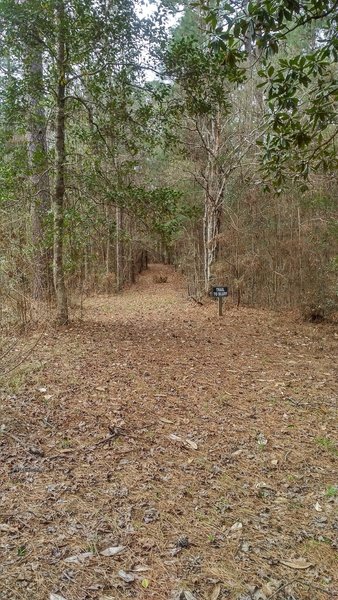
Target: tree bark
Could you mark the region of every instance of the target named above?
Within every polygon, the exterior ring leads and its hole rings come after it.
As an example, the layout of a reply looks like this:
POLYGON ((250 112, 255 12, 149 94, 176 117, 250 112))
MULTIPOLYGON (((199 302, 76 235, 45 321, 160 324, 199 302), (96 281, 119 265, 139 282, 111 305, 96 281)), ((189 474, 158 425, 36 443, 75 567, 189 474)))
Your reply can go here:
POLYGON ((206 126, 205 134, 203 138, 207 154, 205 173, 203 178, 205 182, 204 193, 204 209, 203 232, 204 260, 204 282, 205 292, 209 292, 212 265, 217 258, 219 244, 218 237, 220 231, 220 227, 224 189, 226 178, 222 172, 220 163, 221 159, 221 132, 220 113, 218 112, 210 121, 206 126))
POLYGON ((120 208, 117 204, 116 209, 116 290, 117 292, 121 291, 124 282, 123 279, 123 243, 122 239, 123 215, 121 207, 120 208))
POLYGON ((217 237, 220 232, 220 224, 221 208, 214 205, 212 197, 205 197, 203 230, 204 236, 203 235, 204 243, 204 273, 205 291, 208 292, 211 278, 211 268, 217 257, 218 247, 218 242, 217 237))
POLYGON ((45 112, 43 105, 43 75, 42 52, 40 46, 28 48, 29 55, 30 97, 30 103, 31 109, 29 123, 29 136, 28 153, 33 191, 31 207, 32 240, 33 248, 33 276, 32 293, 34 298, 39 299, 46 298, 51 292, 51 271, 49 261, 50 257, 45 241, 45 225, 47 214, 51 204, 47 151, 46 126, 45 112))
POLYGON ((64 207, 65 185, 65 161, 66 157, 65 146, 65 88, 66 84, 65 73, 65 31, 64 27, 65 13, 63 0, 59 0, 57 4, 56 14, 57 22, 57 69, 58 76, 57 91, 56 126, 56 178, 54 200, 53 206, 54 212, 54 260, 53 264, 54 272, 54 283, 56 295, 57 307, 57 319, 60 324, 66 324, 68 321, 68 308, 67 295, 64 276, 63 249, 64 233, 64 207))

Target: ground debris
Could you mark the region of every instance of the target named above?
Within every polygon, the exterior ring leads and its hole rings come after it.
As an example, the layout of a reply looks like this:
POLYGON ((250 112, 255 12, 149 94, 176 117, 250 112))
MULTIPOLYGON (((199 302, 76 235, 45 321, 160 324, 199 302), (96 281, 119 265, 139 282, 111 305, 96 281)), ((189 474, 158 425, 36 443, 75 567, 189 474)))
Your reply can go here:
POLYGON ((118 573, 119 577, 125 582, 127 583, 131 583, 134 582, 136 577, 135 576, 133 573, 129 573, 123 570, 120 570, 118 573))
POLYGON ((114 547, 109 547, 104 550, 100 552, 100 555, 108 557, 114 556, 122 552, 125 548, 124 546, 112 546, 114 547))
POLYGON ((214 588, 211 594, 210 599, 211 600, 218 600, 219 597, 221 593, 221 584, 218 583, 214 588))
POLYGON ((297 558, 299 559, 282 560, 280 561, 282 565, 289 567, 289 568, 302 570, 307 569, 314 566, 313 565, 313 564, 307 561, 303 558, 297 558))
POLYGON ((14 391, 0 391, 1 553, 0 588, 5 600, 13 598, 47 600, 51 589, 71 600, 87 597, 123 600, 130 598, 166 598, 169 590, 189 592, 197 600, 253 598, 246 585, 251 582, 256 592, 274 600, 326 600, 338 589, 336 558, 338 524, 335 510, 338 496, 333 471, 335 457, 336 401, 335 359, 337 342, 331 325, 310 326, 299 323, 292 313, 285 315, 249 308, 229 309, 223 320, 216 317, 214 304, 208 300, 198 309, 186 300, 184 284, 170 267, 152 267, 136 285, 118 295, 87 298, 82 321, 73 321, 71 328, 52 329, 45 343, 36 350, 40 368, 26 373, 14 391), (151 278, 155 268, 170 273, 167 286, 153 286, 151 278), (120 569, 135 580, 126 582, 117 574, 120 569), (325 352, 316 355, 318 343, 325 345, 325 352), (31 448, 43 449, 45 456, 30 452, 31 448), (48 395, 37 391, 41 385, 48 391, 48 395), (6 592, 9 580, 13 589, 6 592))
POLYGON ((93 557, 94 556, 94 552, 86 552, 82 553, 79 553, 81 554, 71 556, 64 559, 64 562, 72 564, 82 564, 87 560, 93 557))
POLYGON ((192 440, 188 438, 185 439, 180 436, 178 436, 175 434, 170 434, 169 437, 170 440, 174 441, 179 442, 184 446, 187 448, 196 450, 198 449, 198 445, 192 440))

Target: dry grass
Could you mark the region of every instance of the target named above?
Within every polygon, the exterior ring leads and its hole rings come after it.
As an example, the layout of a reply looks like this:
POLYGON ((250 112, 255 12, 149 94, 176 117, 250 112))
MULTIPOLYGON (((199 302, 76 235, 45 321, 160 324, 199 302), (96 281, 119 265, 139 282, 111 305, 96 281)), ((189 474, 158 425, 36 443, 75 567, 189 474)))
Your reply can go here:
POLYGON ((39 366, 22 374, 14 386, 8 382, 1 396, 1 536, 0 599, 46 600, 52 591, 69 600, 138 598, 165 600, 188 588, 197 600, 209 599, 219 590, 218 598, 239 599, 319 600, 337 597, 337 457, 335 353, 337 334, 329 325, 306 325, 267 311, 229 309, 221 321, 212 302, 202 307, 187 301, 180 279, 170 269, 153 267, 137 285, 119 296, 90 299, 83 319, 64 329, 49 329, 31 359, 39 366), (89 551, 94 554, 80 566, 64 562, 67 557, 89 551), (299 557, 306 559, 311 566, 297 571, 281 563, 299 557), (113 558, 99 555, 104 548, 125 545, 125 550, 113 558), (136 576, 132 583, 126 583, 117 575, 121 569, 136 576), (169 277, 164 287, 153 283, 153 275, 169 277), (236 522, 243 526, 236 531, 230 529, 236 522), (168 437, 173 434, 182 438, 183 442, 168 437), (183 441, 192 440, 197 449, 183 441))

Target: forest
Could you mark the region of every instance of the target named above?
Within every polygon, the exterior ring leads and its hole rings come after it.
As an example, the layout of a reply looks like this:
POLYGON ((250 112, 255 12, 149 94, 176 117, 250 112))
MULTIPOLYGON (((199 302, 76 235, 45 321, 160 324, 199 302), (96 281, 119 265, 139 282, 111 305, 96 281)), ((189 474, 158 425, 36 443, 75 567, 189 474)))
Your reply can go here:
POLYGON ((132 2, 90 3, 47 3, 7 0, 1 3, 1 231, 1 323, 22 324, 54 311, 60 324, 68 322, 71 305, 95 293, 113 293, 134 282, 147 261, 171 263, 186 276, 188 293, 199 302, 214 283, 229 283, 234 303, 260 307, 300 309, 306 318, 327 318, 337 307, 337 180, 336 176, 337 92, 337 8, 335 2, 292 2, 240 3, 181 4, 161 1, 149 7, 132 2))
POLYGON ((169 600, 324 600, 338 595, 337 354, 338 276, 338 119, 338 1, 313 0, 0 0, 0 553, 0 600, 119 600, 125 598, 169 600), (227 290, 222 314, 213 297, 216 287, 227 290))

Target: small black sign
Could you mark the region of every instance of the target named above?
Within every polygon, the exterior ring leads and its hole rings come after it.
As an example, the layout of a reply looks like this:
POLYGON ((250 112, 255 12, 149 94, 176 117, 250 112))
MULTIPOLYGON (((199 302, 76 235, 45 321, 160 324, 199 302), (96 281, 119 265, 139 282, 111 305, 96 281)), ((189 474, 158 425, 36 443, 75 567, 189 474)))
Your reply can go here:
POLYGON ((228 287, 222 286, 216 286, 212 288, 212 296, 216 298, 227 297, 228 295, 228 287))

